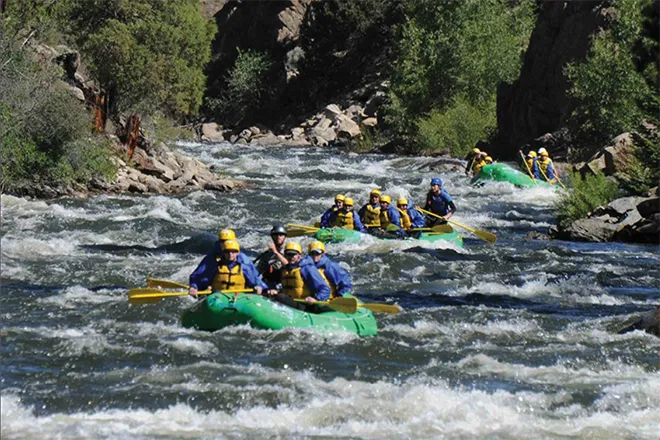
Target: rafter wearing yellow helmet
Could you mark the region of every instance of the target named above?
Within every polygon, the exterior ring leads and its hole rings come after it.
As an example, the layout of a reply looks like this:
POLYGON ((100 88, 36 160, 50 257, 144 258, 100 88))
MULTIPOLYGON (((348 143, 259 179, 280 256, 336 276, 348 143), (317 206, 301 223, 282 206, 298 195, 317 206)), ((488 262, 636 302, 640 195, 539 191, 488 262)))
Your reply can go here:
POLYGON ((335 212, 340 210, 344 207, 344 203, 346 198, 343 194, 337 194, 334 199, 334 205, 324 212, 321 218, 320 227, 323 228, 331 227, 331 223, 333 215, 335 212))
POLYGON ((260 277, 258 272, 252 261, 240 251, 240 247, 233 230, 223 229, 219 234, 214 251, 205 256, 189 278, 189 294, 196 298, 198 290, 203 290, 211 286, 213 291, 230 290, 241 290, 247 288, 254 288, 256 293, 260 294, 267 286, 260 277))
POLYGON ((351 197, 345 197, 343 208, 331 213, 328 219, 329 226, 334 227, 340 227, 353 230, 357 230, 361 232, 367 232, 360 219, 353 210, 354 201, 351 197))
POLYGON ((380 200, 381 192, 377 189, 371 189, 369 196, 369 202, 362 206, 358 211, 358 215, 365 230, 371 231, 373 229, 378 229, 380 226, 380 222, 379 218, 380 214, 380 200))

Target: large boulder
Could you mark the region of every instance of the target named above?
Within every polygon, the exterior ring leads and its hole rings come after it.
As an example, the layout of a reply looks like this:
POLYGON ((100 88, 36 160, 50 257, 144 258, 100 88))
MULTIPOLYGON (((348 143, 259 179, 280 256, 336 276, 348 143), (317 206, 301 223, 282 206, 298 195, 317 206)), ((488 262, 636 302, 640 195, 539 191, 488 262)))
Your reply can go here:
POLYGON ((636 330, 642 330, 650 334, 660 337, 660 306, 656 306, 655 309, 639 317, 633 322, 626 325, 617 332, 620 334, 624 334, 636 330))
POLYGON ((574 168, 583 175, 590 174, 596 174, 601 172, 609 176, 624 172, 629 165, 630 158, 634 153, 634 142, 633 134, 628 132, 620 135, 613 139, 608 146, 604 148, 591 157, 586 163, 579 164, 574 168))

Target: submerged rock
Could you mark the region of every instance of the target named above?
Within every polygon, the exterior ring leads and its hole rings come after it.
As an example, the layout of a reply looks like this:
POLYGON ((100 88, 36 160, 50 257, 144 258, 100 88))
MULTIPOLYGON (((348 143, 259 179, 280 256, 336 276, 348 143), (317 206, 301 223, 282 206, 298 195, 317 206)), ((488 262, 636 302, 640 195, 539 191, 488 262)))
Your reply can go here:
POLYGON ((660 306, 656 306, 655 310, 653 310, 645 314, 630 324, 622 328, 618 332, 618 334, 622 334, 637 330, 643 330, 650 334, 660 337, 660 306))

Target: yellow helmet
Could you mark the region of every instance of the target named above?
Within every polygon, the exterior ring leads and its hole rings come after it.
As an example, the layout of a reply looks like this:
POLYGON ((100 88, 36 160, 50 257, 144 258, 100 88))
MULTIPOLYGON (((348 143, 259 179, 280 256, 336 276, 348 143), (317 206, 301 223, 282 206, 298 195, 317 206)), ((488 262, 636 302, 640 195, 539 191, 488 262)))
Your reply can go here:
POLYGON ((226 251, 233 251, 240 252, 240 248, 239 243, 235 240, 226 240, 223 245, 223 250, 226 251))
POLYGON ((493 161, 493 160, 490 156, 486 156, 485 161, 488 163, 492 163, 493 161))
POLYGON ((322 253, 326 252, 325 251, 325 246, 323 242, 318 241, 314 241, 308 245, 308 253, 314 253, 314 251, 319 251, 322 253))
POLYGON ((473 147, 472 152, 476 154, 476 153, 480 153, 481 152, 480 149, 476 148, 474 148, 473 147))
POLYGON ((335 196, 335 201, 340 201, 344 202, 345 200, 345 196, 341 194, 339 194, 335 196))
POLYGON ((287 253, 296 252, 300 254, 302 254, 302 248, 300 244, 296 242, 289 242, 285 245, 285 249, 284 252, 287 253))
POLYGON ((542 153, 547 153, 547 151, 544 147, 540 147, 542 148, 539 148, 538 153, 540 155, 544 154, 542 153))
POLYGON ((347 206, 354 206, 354 202, 352 198, 348 197, 346 198, 345 199, 344 204, 347 206))
POLYGON ((543 157, 547 157, 549 156, 548 152, 544 150, 544 151, 540 153, 540 156, 543 157))
POLYGON ((218 238, 221 241, 232 240, 236 240, 236 235, 233 229, 223 229, 219 231, 218 238))
POLYGON ((370 193, 370 195, 375 195, 380 196, 381 194, 381 192, 377 189, 372 189, 370 193))
POLYGON ((381 204, 382 203, 391 203, 391 197, 388 195, 384 195, 380 197, 381 204))
POLYGON ((407 198, 399 198, 397 201, 397 205, 405 205, 406 207, 408 206, 408 202, 407 198))
POLYGON ((532 158, 537 157, 537 153, 534 151, 530 151, 527 156, 532 158))

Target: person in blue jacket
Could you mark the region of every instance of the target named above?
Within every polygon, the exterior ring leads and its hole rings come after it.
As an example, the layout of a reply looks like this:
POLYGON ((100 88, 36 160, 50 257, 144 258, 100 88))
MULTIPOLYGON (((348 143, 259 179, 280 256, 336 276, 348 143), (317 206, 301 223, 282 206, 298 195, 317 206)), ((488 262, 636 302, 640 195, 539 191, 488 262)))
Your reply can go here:
POLYGON ((327 281, 331 290, 331 297, 335 297, 342 296, 352 290, 352 283, 349 275, 345 270, 341 268, 339 264, 330 259, 325 253, 325 244, 319 241, 314 241, 308 245, 308 253, 315 266, 327 281))
POLYGON ((425 227, 426 221, 423 215, 415 208, 413 203, 403 196, 397 200, 397 208, 400 214, 401 227, 405 230, 408 235, 415 237, 419 237, 419 231, 412 231, 412 229, 421 228, 425 227))
POLYGON ((451 197, 442 187, 443 183, 441 179, 437 177, 431 178, 431 189, 427 194, 425 207, 424 209, 445 218, 443 219, 431 216, 427 216, 426 221, 427 226, 431 227, 437 224, 447 223, 444 220, 448 219, 453 215, 456 210, 456 207, 451 197))
POLYGON ((203 290, 210 286, 214 292, 224 290, 241 290, 253 288, 257 294, 261 294, 263 290, 267 289, 267 286, 260 277, 258 271, 250 259, 245 254, 241 258, 240 247, 236 240, 223 240, 222 246, 218 243, 215 251, 206 256, 190 276, 189 281, 189 295, 196 297, 199 290, 203 290))
POLYGON ((402 227, 401 222, 401 216, 397 208, 391 204, 391 197, 388 195, 382 195, 380 198, 380 213, 379 215, 380 229, 375 231, 371 231, 372 234, 382 238, 401 239, 405 238, 405 231, 402 227))
POLYGON ((335 196, 335 204, 331 207, 322 215, 320 223, 320 227, 325 228, 331 227, 331 222, 335 213, 340 210, 344 207, 345 195, 339 194, 335 196))
POLYGON ((278 290, 268 290, 267 293, 277 301, 296 309, 312 311, 318 311, 317 309, 308 306, 313 306, 315 302, 329 300, 331 293, 330 288, 321 274, 311 259, 302 259, 302 248, 300 244, 295 242, 288 242, 285 247, 285 256, 289 263, 282 268, 282 282, 278 290), (304 303, 295 301, 297 299, 304 299, 304 303))

